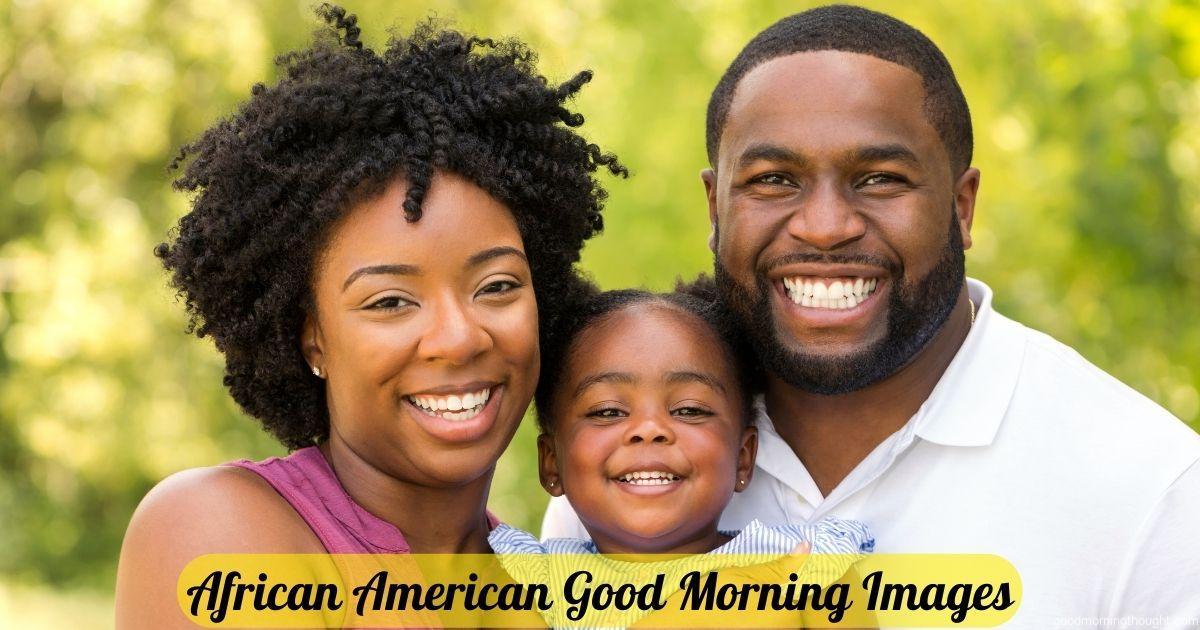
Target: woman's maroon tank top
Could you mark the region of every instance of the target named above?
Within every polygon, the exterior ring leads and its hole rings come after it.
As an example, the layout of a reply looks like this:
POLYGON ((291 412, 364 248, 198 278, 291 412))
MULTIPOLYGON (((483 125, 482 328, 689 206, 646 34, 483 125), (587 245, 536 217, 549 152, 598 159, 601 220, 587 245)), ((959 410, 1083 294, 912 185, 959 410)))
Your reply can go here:
MULTIPOLYGON (((360 506, 347 494, 320 450, 316 446, 299 449, 285 458, 272 457, 262 461, 239 460, 228 464, 255 472, 271 485, 297 512, 313 531, 329 553, 409 553, 410 548, 401 531, 393 525, 375 516, 360 506)), ((488 511, 487 516, 490 529, 496 527, 499 521, 488 511)))

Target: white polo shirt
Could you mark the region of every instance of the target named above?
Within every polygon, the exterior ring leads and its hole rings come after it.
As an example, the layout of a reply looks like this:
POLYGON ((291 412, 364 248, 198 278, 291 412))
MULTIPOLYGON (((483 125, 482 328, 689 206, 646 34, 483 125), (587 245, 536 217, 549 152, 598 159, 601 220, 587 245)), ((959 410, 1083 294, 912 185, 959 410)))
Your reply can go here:
MULTIPOLYGON (((879 445, 827 496, 823 497, 803 464, 774 428, 771 420, 758 405, 759 449, 754 480, 744 492, 734 495, 721 520, 722 529, 739 529, 755 518, 768 524, 809 523, 826 516, 863 520, 873 528, 879 553, 996 553, 1016 565, 1024 587, 1019 609, 1005 628, 1200 628, 1200 437, 1167 411, 1086 361, 1069 347, 994 312, 989 287, 969 278, 968 290, 979 311, 970 333, 928 399, 905 425, 879 445)), ((542 537, 587 536, 567 500, 553 499, 544 518, 542 537)))

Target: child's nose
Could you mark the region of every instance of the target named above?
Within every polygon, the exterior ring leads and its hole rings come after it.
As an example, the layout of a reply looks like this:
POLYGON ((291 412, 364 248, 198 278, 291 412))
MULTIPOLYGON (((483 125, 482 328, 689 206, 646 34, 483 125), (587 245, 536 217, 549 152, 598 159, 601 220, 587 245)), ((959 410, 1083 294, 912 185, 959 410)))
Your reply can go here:
POLYGON ((675 442, 675 435, 671 428, 669 416, 665 417, 659 414, 640 414, 635 416, 628 425, 625 437, 626 444, 650 443, 661 444, 670 444, 675 442))

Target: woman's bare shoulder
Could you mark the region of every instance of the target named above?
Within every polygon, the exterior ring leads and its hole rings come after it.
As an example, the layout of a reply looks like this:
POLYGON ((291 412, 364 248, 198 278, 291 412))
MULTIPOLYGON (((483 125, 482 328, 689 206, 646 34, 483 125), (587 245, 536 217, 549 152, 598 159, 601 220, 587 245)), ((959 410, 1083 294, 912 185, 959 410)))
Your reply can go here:
POLYGON ((117 628, 136 627, 183 628, 194 627, 179 609, 174 591, 180 572, 193 558, 210 553, 325 553, 323 546, 294 509, 265 481, 252 471, 230 466, 218 466, 181 471, 163 480, 148 493, 135 512, 127 529, 118 566, 116 602, 117 628))
POLYGON ((206 553, 288 553, 323 552, 319 542, 295 510, 264 480, 252 471, 232 466, 215 466, 182 471, 165 478, 147 494, 132 517, 126 537, 126 545, 133 541, 152 544, 161 537, 173 547, 194 546, 206 553))

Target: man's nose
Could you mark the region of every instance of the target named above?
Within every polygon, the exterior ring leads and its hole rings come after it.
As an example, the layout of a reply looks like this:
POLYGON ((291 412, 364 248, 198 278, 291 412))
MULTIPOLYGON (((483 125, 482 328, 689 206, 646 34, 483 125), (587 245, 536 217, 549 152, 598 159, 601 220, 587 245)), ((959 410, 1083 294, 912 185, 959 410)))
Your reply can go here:
POLYGON ((819 250, 833 250, 861 238, 865 234, 866 222, 843 187, 834 182, 818 182, 809 194, 803 196, 798 205, 788 219, 786 228, 790 236, 806 243, 819 250))
POLYGON ((468 305, 449 296, 427 304, 426 325, 418 346, 418 354, 420 358, 431 361, 438 360, 447 362, 453 365, 465 365, 493 347, 493 338, 475 317, 468 305))
POLYGON ((648 413, 635 412, 628 424, 624 438, 625 444, 640 444, 644 443, 665 444, 673 444, 676 438, 671 426, 672 418, 665 412, 648 413))

